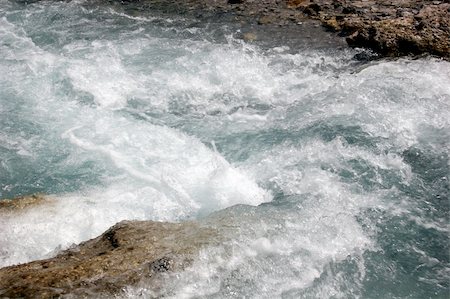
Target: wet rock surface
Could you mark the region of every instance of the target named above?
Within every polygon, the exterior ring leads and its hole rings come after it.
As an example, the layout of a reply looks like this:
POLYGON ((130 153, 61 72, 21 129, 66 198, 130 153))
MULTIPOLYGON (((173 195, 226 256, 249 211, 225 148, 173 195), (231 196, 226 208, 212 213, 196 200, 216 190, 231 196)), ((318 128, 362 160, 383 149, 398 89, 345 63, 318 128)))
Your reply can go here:
POLYGON ((157 288, 159 279, 167 272, 181 270, 190 264, 200 248, 217 240, 217 232, 211 228, 202 227, 194 222, 174 223, 167 223, 148 221, 123 221, 113 226, 100 236, 64 251, 53 258, 7 267, 0 269, 0 298, 52 298, 67 295, 78 297, 92 297, 107 296, 122 292, 125 287, 135 285, 144 279, 147 285, 153 285, 157 288))
POLYGON ((313 0, 311 1, 302 1, 294 6, 314 18, 320 20, 326 27, 333 31, 339 32, 341 36, 345 36, 347 43, 351 46, 369 48, 384 56, 418 55, 424 53, 450 58, 450 3, 446 1, 419 1, 411 0, 391 1, 381 0, 373 1, 369 0, 353 1, 344 0, 340 1, 313 0))
POLYGON ((43 195, 37 194, 27 196, 19 197, 12 199, 0 199, 0 212, 15 212, 34 207, 44 203, 49 203, 53 200, 43 195))
POLYGON ((188 0, 184 1, 158 0, 107 0, 110 4, 123 7, 128 7, 129 12, 140 13, 147 11, 157 11, 182 15, 189 14, 198 18, 214 20, 224 19, 263 26, 280 27, 292 29, 292 25, 296 25, 296 34, 307 36, 314 26, 304 26, 310 20, 320 22, 324 27, 344 38, 350 46, 368 48, 384 56, 420 55, 426 53, 450 59, 450 1, 410 0, 360 0, 356 1, 346 0, 266 0, 259 1, 253 0, 188 0))

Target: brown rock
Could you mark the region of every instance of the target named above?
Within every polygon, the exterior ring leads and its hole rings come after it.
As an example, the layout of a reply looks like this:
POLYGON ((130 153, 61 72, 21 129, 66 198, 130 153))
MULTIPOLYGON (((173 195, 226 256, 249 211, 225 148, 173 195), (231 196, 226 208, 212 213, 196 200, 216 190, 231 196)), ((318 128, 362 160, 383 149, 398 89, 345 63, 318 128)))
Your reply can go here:
POLYGON ((258 23, 259 25, 263 25, 273 23, 274 19, 269 16, 263 16, 258 19, 258 23))
POLYGON ((18 211, 31 207, 44 203, 52 202, 51 201, 51 199, 41 194, 34 194, 36 195, 32 195, 19 197, 12 199, 0 199, 0 211, 18 211))
POLYGON ((297 8, 306 6, 310 4, 310 0, 288 0, 287 2, 287 6, 290 8, 297 8))
POLYGON ((309 17, 319 19, 325 27, 334 31, 340 31, 340 35, 345 36, 349 46, 369 48, 385 56, 417 55, 427 53, 446 58, 450 58, 450 3, 443 3, 443 1, 423 1, 413 0, 391 1, 378 0, 368 1, 357 1, 343 0, 338 2, 327 0, 314 0, 314 3, 308 6, 304 11, 309 17), (314 4, 317 9, 308 9, 314 4))
POLYGON ((132 286, 143 280, 151 287, 152 282, 158 282, 159 276, 163 273, 176 270, 180 270, 189 265, 200 248, 217 240, 217 231, 206 227, 202 227, 194 222, 176 223, 167 223, 147 221, 124 221, 117 224, 100 236, 65 251, 53 258, 0 269, 0 298, 53 298, 68 294, 78 297, 89 297, 108 296, 119 293, 127 286, 132 286))
POLYGON ((337 17, 332 17, 328 19, 323 19, 322 21, 325 27, 330 30, 335 31, 340 31, 341 29, 341 27, 339 23, 336 18, 337 17))
POLYGON ((322 11, 322 7, 318 4, 316 3, 312 3, 304 8, 303 11, 306 14, 310 16, 318 16, 320 11, 322 11))
POLYGON ((257 40, 257 35, 253 32, 248 32, 243 34, 243 39, 248 42, 251 42, 257 40))

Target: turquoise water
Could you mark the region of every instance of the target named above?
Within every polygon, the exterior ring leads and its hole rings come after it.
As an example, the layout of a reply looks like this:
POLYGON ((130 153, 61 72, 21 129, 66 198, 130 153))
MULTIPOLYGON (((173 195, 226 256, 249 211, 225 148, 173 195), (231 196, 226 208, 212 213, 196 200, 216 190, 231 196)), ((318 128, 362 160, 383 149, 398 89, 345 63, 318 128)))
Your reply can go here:
POLYGON ((42 192, 55 200, 52 204, 17 213, 0 215, 0 267, 54 255, 59 250, 95 236, 122 219, 145 219, 171 221, 194 219, 218 228, 226 237, 221 245, 205 248, 191 267, 174 276, 161 291, 144 286, 127 289, 127 297, 225 298, 447 298, 450 292, 449 217, 450 63, 435 58, 384 60, 363 63, 353 59, 358 50, 307 47, 301 40, 297 45, 245 43, 236 24, 201 22, 185 16, 132 15, 106 6, 99 7, 82 1, 22 3, 0 0, 0 199, 42 192))

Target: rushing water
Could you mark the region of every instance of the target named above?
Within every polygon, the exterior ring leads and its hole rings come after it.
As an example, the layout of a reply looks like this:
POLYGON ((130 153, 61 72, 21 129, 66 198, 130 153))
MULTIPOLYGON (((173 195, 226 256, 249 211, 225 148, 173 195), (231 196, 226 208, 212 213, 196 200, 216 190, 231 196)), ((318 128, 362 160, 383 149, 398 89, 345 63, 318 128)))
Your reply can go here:
MULTIPOLYGON (((82 2, 40 2, 28 5, 0 0, 0 199, 35 193, 50 194, 54 202, 17 213, 0 214, 0 267, 50 256, 60 249, 95 236, 122 219, 146 219, 172 221, 196 219, 223 230, 228 239, 222 245, 204 249, 192 266, 169 281, 161 294, 170 297, 251 298, 448 298, 450 275, 449 222, 450 63, 433 58, 384 60, 364 64, 353 59, 356 51, 273 45, 248 44, 237 37, 240 29, 224 23, 203 23, 179 17, 134 16, 106 7, 89 6, 82 2)), ((144 285, 126 290, 129 297, 150 297, 158 294, 144 285)))

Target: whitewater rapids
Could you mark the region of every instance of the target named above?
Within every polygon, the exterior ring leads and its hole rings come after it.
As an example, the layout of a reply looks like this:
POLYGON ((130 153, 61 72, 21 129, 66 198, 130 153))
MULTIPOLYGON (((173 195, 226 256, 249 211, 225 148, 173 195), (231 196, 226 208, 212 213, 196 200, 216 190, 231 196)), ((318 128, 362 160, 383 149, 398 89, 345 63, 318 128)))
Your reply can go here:
MULTIPOLYGON (((204 249, 193 265, 166 284, 162 296, 183 298, 443 298, 448 295, 450 273, 449 222, 450 63, 434 58, 383 60, 362 63, 353 58, 359 50, 258 45, 241 40, 239 29, 228 24, 208 24, 184 18, 153 15, 135 17, 108 7, 91 6, 82 1, 61 2, 45 1, 27 5, 14 1, 0 0, 0 199, 42 192, 54 200, 51 204, 0 215, 0 267, 52 256, 62 249, 96 236, 121 219, 173 221, 195 219, 224 230, 229 240, 217 247, 204 249)), ((126 297, 150 297, 156 294, 145 286, 126 289, 126 297)))

